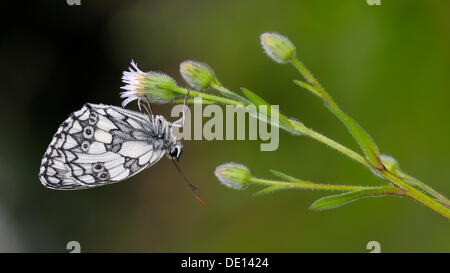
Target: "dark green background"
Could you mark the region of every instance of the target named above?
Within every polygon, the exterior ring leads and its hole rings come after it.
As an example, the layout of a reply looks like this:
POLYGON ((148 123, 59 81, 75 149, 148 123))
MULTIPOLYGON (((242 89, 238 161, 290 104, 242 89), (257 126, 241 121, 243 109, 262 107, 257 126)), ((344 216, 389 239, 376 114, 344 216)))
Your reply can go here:
MULTIPOLYGON (((326 192, 284 191, 261 197, 251 196, 259 187, 253 187, 241 192, 231 190, 218 183, 213 173, 216 166, 231 161, 247 165, 256 177, 271 177, 268 169, 277 169, 297 177, 323 183, 362 185, 380 185, 385 183, 357 163, 313 140, 281 132, 279 149, 274 152, 259 152, 259 141, 184 141, 185 153, 181 164, 186 176, 197 186, 206 206, 199 205, 166 158, 151 168, 126 182, 91 190, 66 192, 52 191, 42 187, 37 176, 41 158, 59 124, 72 112, 88 101, 119 105, 120 77, 133 58, 143 70, 159 70, 171 75, 183 84, 178 72, 178 64, 187 58, 209 63, 223 84, 234 91, 243 86, 255 91, 288 115, 358 151, 358 147, 342 125, 324 108, 319 100, 293 84, 291 80, 300 78, 292 66, 275 64, 262 52, 258 36, 265 31, 275 31, 288 36, 297 47, 297 55, 321 82, 344 110, 358 121, 370 134, 383 152, 398 159, 403 169, 445 194, 450 194, 450 113, 449 106, 450 26, 448 1, 381 1, 381 6, 369 6, 364 0, 342 1, 244 1, 240 0, 216 1, 81 1, 81 6, 68 6, 64 1, 23 4, 3 9, 2 23, 5 27, 0 46, 2 90, 0 149, 0 251, 25 251, 64 252, 67 241, 78 240, 85 252, 364 252, 368 241, 379 241, 383 252, 446 252, 450 250, 449 222, 441 216, 409 199, 392 197, 365 199, 332 211, 312 212, 306 208, 326 192)), ((153 107, 159 113, 167 114, 169 105, 153 107)))

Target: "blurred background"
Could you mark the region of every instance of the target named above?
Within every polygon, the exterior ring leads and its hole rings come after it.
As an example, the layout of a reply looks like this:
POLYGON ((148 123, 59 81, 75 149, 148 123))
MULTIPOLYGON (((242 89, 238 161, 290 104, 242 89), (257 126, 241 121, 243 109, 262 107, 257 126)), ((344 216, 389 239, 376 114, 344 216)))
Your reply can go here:
MULTIPOLYGON (((369 6, 365 0, 329 1, 208 0, 190 1, 81 1, 81 6, 71 6, 62 1, 11 1, 2 8, 0 47, 2 90, 0 151, 0 252, 66 252, 67 241, 79 241, 84 252, 366 252, 367 241, 380 241, 382 252, 450 252, 449 222, 441 216, 409 199, 393 197, 365 199, 331 211, 311 212, 308 205, 328 192, 283 191, 261 197, 251 195, 260 188, 253 186, 244 191, 230 190, 219 183, 213 173, 216 166, 231 161, 247 165, 255 176, 270 178, 269 169, 277 169, 297 177, 322 183, 376 185, 385 183, 357 163, 315 141, 281 132, 279 149, 274 152, 259 152, 260 141, 184 141, 185 152, 180 165, 208 205, 200 206, 167 159, 125 182, 90 190, 78 191, 51 191, 42 186, 37 176, 42 156, 61 122, 86 102, 120 105, 121 72, 127 69, 132 58, 143 71, 158 70, 167 73, 184 85, 178 71, 179 63, 189 58, 210 64, 223 84, 233 90, 246 87, 256 92, 290 116, 358 151, 358 147, 342 125, 324 108, 319 100, 293 84, 300 77, 291 66, 276 64, 263 54, 258 37, 263 32, 274 31, 288 36, 297 47, 297 55, 322 83, 342 108, 362 125, 379 145, 382 152, 394 156, 405 170, 448 196, 450 192, 450 116, 449 99, 450 34, 449 2, 440 0, 424 1, 381 1, 381 6, 369 6)), ((153 111, 167 115, 171 105, 154 106, 153 111)))

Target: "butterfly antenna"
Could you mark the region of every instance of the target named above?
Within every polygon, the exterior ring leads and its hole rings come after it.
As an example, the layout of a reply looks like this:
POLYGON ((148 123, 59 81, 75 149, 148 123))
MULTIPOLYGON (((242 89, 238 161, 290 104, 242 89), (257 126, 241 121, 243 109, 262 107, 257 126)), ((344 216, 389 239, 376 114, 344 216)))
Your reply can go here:
POLYGON ((175 160, 171 160, 176 168, 177 170, 183 178, 185 182, 194 195, 200 202, 202 205, 206 205, 205 204, 196 192, 196 187, 190 183, 186 177, 184 175, 179 167, 176 163, 175 160))

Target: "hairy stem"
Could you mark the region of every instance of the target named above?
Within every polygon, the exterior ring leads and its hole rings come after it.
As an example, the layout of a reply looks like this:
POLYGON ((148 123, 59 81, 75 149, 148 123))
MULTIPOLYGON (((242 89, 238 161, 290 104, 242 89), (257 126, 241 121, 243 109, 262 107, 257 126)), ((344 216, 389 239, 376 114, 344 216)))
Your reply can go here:
POLYGON ((397 176, 386 169, 379 158, 379 151, 376 145, 362 128, 341 110, 331 97, 309 71, 294 55, 289 59, 292 64, 300 73, 312 87, 308 87, 309 90, 316 89, 314 93, 323 99, 330 111, 334 114, 346 125, 350 132, 361 146, 369 160, 342 145, 307 128, 304 125, 297 128, 305 132, 303 133, 337 150, 362 164, 388 180, 395 186, 403 190, 405 195, 419 202, 449 219, 450 219, 450 214, 449 201, 441 194, 435 191, 425 184, 419 181, 412 181, 415 185, 439 199, 439 201, 422 192, 411 185, 411 180, 404 176, 397 176))
POLYGON ((261 184, 271 186, 282 186, 288 188, 298 188, 316 190, 320 190, 343 191, 351 191, 367 189, 372 189, 376 187, 364 186, 359 186, 341 185, 319 184, 307 181, 303 183, 301 182, 296 183, 292 182, 279 181, 250 177, 248 182, 257 184, 261 184))
POLYGON ((448 207, 450 207, 450 201, 442 194, 438 192, 431 187, 417 179, 401 171, 397 170, 396 174, 411 184, 422 190, 427 193, 428 193, 436 198, 448 207))
POLYGON ((294 65, 310 84, 314 86, 318 92, 318 93, 323 100, 334 108, 336 109, 340 109, 338 106, 331 97, 320 84, 314 77, 308 69, 294 56, 290 58, 290 62, 294 65))
POLYGON ((372 168, 372 166, 367 160, 367 159, 362 156, 358 153, 347 147, 321 134, 305 126, 304 124, 292 119, 290 120, 294 125, 294 129, 300 133, 310 137, 340 152, 363 165, 368 168, 372 168))
POLYGON ((404 190, 405 195, 428 207, 436 212, 440 214, 450 220, 450 209, 446 206, 440 203, 435 199, 424 193, 412 186, 407 182, 403 180, 399 177, 393 174, 387 170, 384 170, 377 172, 394 184, 404 190))
MULTIPOLYGON (((303 134, 308 136, 344 154, 385 178, 393 184, 403 190, 405 195, 419 202, 449 219, 450 219, 450 209, 436 200, 418 190, 402 179, 386 170, 379 170, 375 168, 362 156, 356 152, 337 142, 308 128, 301 123, 291 120, 297 130, 303 134)), ((446 204, 448 204, 448 200, 444 197, 445 201, 442 201, 446 204)))
POLYGON ((188 95, 189 97, 193 97, 205 99, 209 101, 214 101, 214 102, 232 105, 246 107, 243 103, 236 101, 232 99, 226 98, 219 96, 209 94, 192 90, 189 90, 185 88, 178 87, 175 91, 179 93, 181 94, 179 95, 188 95))
MULTIPOLYGON (((450 211, 449 207, 450 202, 442 195, 433 190, 434 195, 440 199, 440 202, 412 186, 406 181, 406 177, 400 177, 395 175, 384 169, 377 169, 363 156, 349 148, 313 130, 308 128, 302 123, 292 119, 288 119, 281 115, 281 119, 285 118, 292 129, 300 133, 310 137, 342 153, 390 181, 395 186, 402 190, 404 195, 409 197, 437 212, 450 220, 450 211)), ((371 187, 350 186, 342 185, 327 185, 311 183, 308 184, 284 182, 252 178, 251 182, 269 185, 285 186, 291 188, 320 189, 326 190, 347 191, 366 189, 370 189, 371 187)), ((246 104, 231 99, 182 88, 176 90, 181 94, 189 94, 189 97, 198 97, 209 101, 242 107, 244 108, 246 104)), ((311 76, 307 80, 318 89, 321 95, 329 104, 334 106, 339 109, 332 99, 323 89, 306 68, 301 72, 311 76)), ((423 187, 424 183, 421 187, 428 190, 431 188, 423 187)))

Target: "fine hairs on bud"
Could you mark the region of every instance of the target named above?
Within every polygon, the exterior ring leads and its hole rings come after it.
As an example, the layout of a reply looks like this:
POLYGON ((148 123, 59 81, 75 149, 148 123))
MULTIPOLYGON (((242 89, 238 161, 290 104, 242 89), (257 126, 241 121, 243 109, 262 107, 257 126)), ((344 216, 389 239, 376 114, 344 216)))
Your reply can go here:
POLYGON ((177 88, 177 84, 173 78, 166 74, 161 72, 148 72, 148 82, 146 82, 146 94, 150 101, 154 103, 166 103, 175 98, 178 95, 172 91, 177 88))
POLYGON ((206 89, 210 87, 210 85, 217 82, 216 78, 212 69, 207 65, 203 63, 198 62, 191 60, 181 62, 180 67, 180 73, 183 78, 190 87, 194 88, 199 89, 206 89))
POLYGON ((382 155, 381 153, 380 158, 383 164, 390 172, 395 173, 399 170, 400 170, 399 165, 399 164, 396 159, 391 156, 383 154, 382 155))
POLYGON ((245 189, 248 183, 248 179, 250 178, 250 172, 246 166, 239 164, 231 162, 231 163, 222 164, 216 168, 215 173, 216 176, 221 183, 226 186, 233 189, 240 190, 245 189))
POLYGON ((295 45, 286 37, 277 33, 263 33, 260 37, 261 43, 263 48, 265 52, 270 58, 276 62, 281 63, 287 63, 291 57, 295 55, 295 45))
POLYGON ((129 71, 123 71, 122 81, 125 85, 120 88, 126 91, 121 93, 121 97, 125 99, 122 103, 123 108, 132 101, 137 100, 139 106, 139 101, 146 97, 153 103, 166 103, 168 102, 178 95, 174 90, 178 88, 174 79, 164 73, 149 71, 151 72, 144 72, 139 69, 133 60, 129 69, 129 71))

